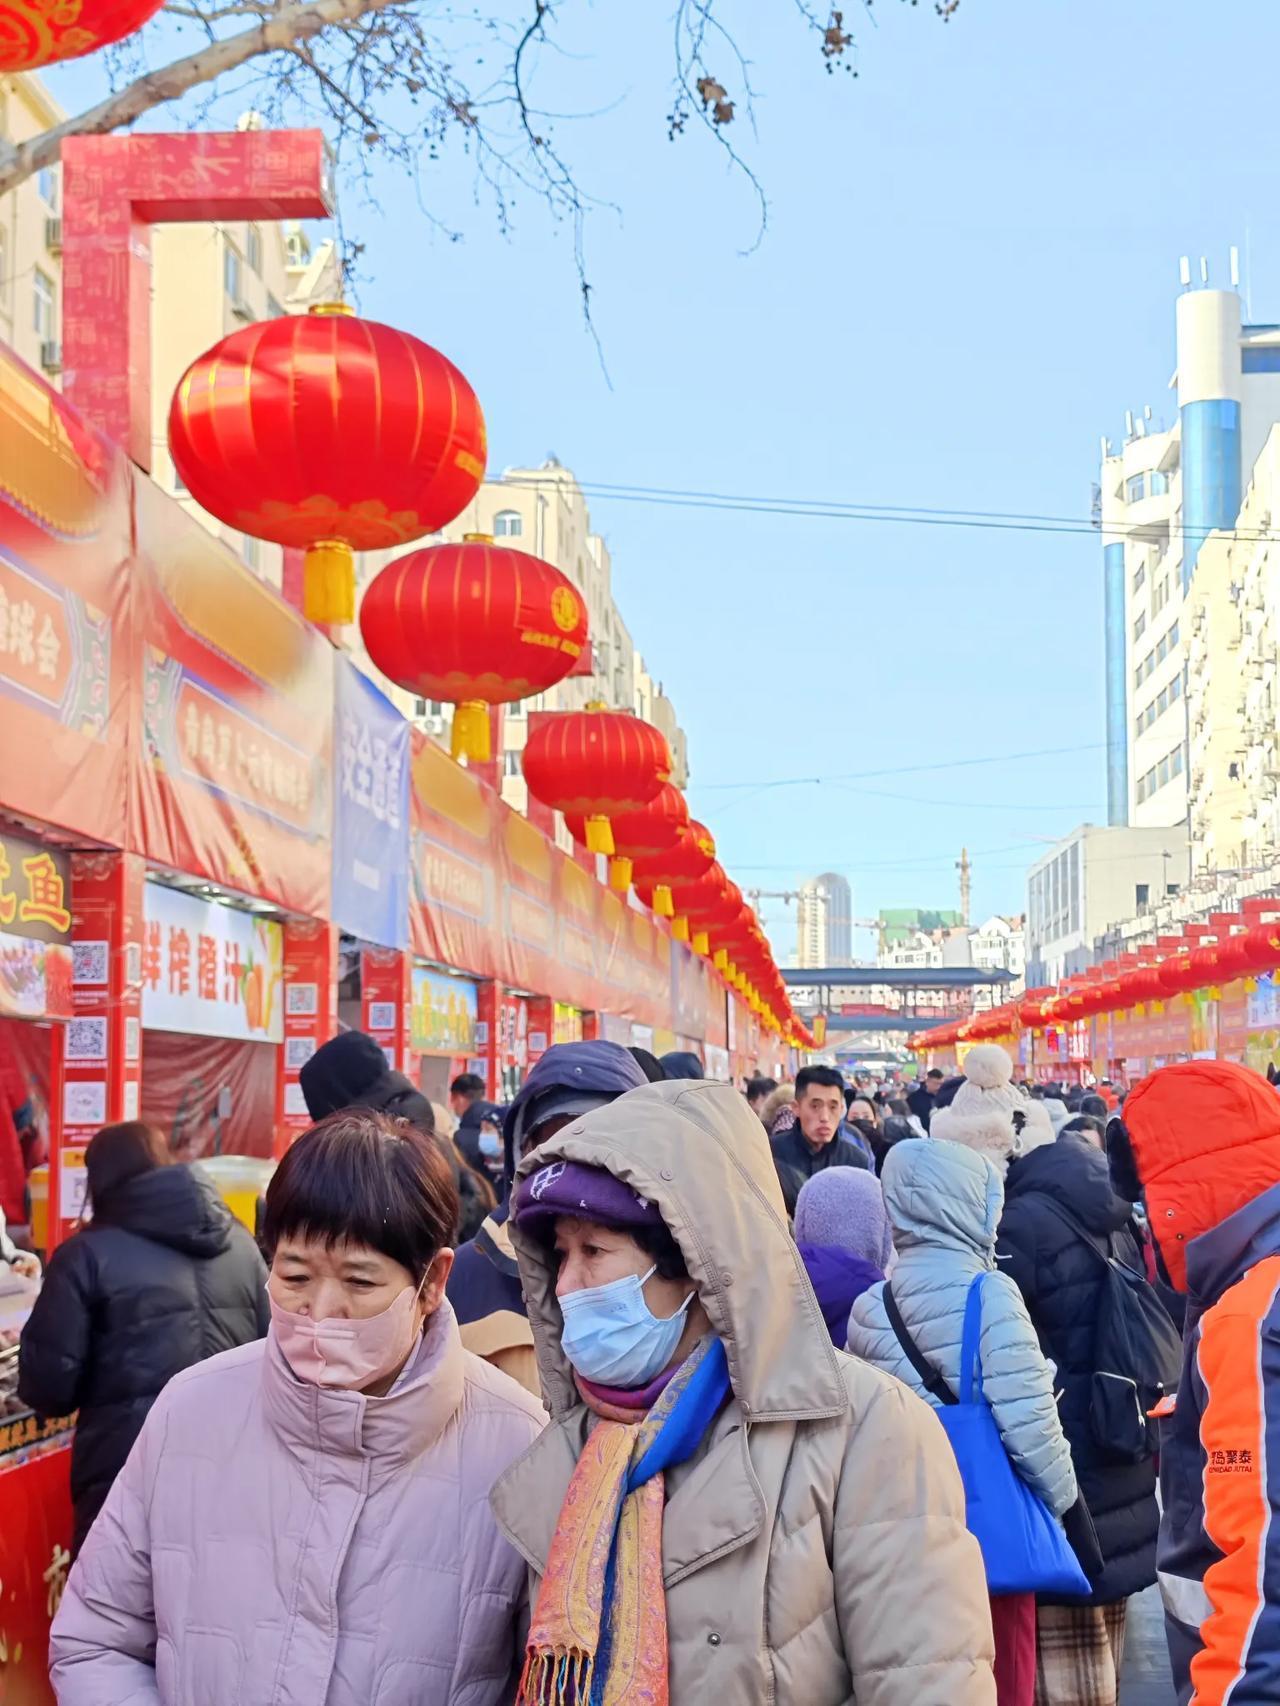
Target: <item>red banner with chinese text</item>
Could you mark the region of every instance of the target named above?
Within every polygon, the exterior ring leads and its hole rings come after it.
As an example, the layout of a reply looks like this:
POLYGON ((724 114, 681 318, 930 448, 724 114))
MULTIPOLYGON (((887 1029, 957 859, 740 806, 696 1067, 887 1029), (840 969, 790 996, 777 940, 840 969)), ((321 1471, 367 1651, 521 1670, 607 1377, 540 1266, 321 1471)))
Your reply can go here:
POLYGON ((69 1481, 71 1454, 69 1444, 49 1447, 38 1446, 22 1461, 0 1459, 0 1508, 5 1514, 0 1526, 0 1582, 4 1583, 0 1630, 5 1646, 5 1662, 0 1668, 0 1698, 6 1706, 53 1706, 53 1693, 48 1680, 48 1640, 51 1621, 60 1603, 69 1571, 73 1523, 69 1481))
POLYGON ((136 564, 137 673, 142 699, 130 827, 134 845, 158 864, 201 875, 240 892, 269 899, 297 913, 322 918, 328 910, 332 685, 330 646, 322 637, 171 499, 140 475, 135 480, 139 552, 136 564))
POLYGON ((87 428, 71 408, 9 350, 0 345, 0 703, 5 738, 0 743, 0 799, 11 810, 118 847, 125 841, 126 766, 130 712, 130 639, 128 585, 131 487, 123 456, 87 428))

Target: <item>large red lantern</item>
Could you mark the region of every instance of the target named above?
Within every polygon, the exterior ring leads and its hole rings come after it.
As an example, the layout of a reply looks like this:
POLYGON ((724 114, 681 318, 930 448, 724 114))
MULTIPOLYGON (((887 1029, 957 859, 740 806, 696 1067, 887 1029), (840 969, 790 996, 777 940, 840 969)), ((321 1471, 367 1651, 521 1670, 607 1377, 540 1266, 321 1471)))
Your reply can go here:
POLYGON ((613 854, 615 847, 609 819, 617 815, 638 811, 650 803, 668 780, 673 763, 666 738, 656 727, 631 714, 593 705, 582 711, 551 715, 531 729, 523 754, 524 775, 531 795, 566 816, 584 818, 585 846, 593 853, 613 854))
POLYGON ((60 0, 50 5, 47 0, 0 0, 0 75, 26 71, 89 54, 133 34, 159 10, 164 0, 60 0))
POLYGON ((688 922, 673 901, 674 885, 696 881, 706 875, 714 865, 716 848, 714 839, 707 827, 694 820, 680 830, 673 845, 661 852, 637 855, 633 860, 633 878, 639 891, 652 897, 646 901, 657 915, 674 919, 673 932, 678 940, 689 940, 688 922))
POLYGON ((368 587, 361 604, 360 627, 370 658, 391 681, 419 697, 457 704, 452 735, 452 755, 485 762, 490 756, 488 706, 516 701, 551 688, 569 674, 587 642, 587 614, 584 602, 567 577, 547 562, 479 535, 468 535, 462 543, 425 547, 387 565, 368 587))
POLYGON ((464 377, 441 353, 411 335, 355 316, 342 305, 325 305, 304 316, 285 316, 235 330, 190 366, 174 393, 169 416, 169 443, 177 471, 193 497, 218 519, 254 537, 306 550, 305 611, 316 622, 340 623, 354 620, 354 552, 399 547, 443 526, 468 504, 483 478, 486 455, 485 427, 478 401, 464 377))
MULTIPOLYGON (((666 782, 649 804, 634 812, 621 813, 611 819, 611 827, 616 851, 609 861, 610 886, 619 892, 626 892, 633 880, 635 859, 662 854, 675 847, 689 821, 688 807, 683 794, 673 783, 666 782)), ((574 816, 566 818, 566 826, 574 840, 585 846, 587 842, 586 819, 574 816)))

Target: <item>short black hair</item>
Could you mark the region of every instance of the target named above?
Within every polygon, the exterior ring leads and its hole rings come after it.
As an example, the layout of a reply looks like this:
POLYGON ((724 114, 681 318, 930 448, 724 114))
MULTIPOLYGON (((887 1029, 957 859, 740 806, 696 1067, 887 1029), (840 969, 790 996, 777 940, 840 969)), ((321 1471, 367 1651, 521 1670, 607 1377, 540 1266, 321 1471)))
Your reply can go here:
POLYGON ((754 1075, 748 1081, 744 1093, 749 1102, 754 1099, 761 1099, 772 1093, 778 1087, 777 1083, 773 1078, 763 1075, 754 1075))
POLYGON ((938 1068, 928 1069, 925 1075, 926 1080, 933 1079, 940 1081, 944 1080, 945 1074, 938 1068))
POLYGON ((483 1079, 475 1073, 468 1072, 459 1075, 453 1080, 450 1086, 450 1093, 454 1095, 465 1096, 473 1100, 483 1095, 486 1087, 483 1079))
POLYGON ((1106 1127, 1105 1122, 1091 1114, 1078 1113, 1063 1127, 1060 1135, 1074 1135, 1083 1136, 1091 1133, 1105 1143, 1106 1127))
POLYGON ((281 1240, 293 1236, 320 1240, 329 1248, 343 1241, 371 1248, 401 1264, 420 1285, 438 1251, 452 1244, 459 1219, 459 1198, 455 1177, 438 1143, 409 1124, 368 1109, 350 1108, 329 1116, 306 1133, 286 1152, 267 1188, 262 1226, 262 1248, 269 1264, 281 1240))
POLYGON ((627 1051, 635 1060, 649 1082, 665 1082, 668 1077, 666 1069, 654 1054, 650 1051, 638 1046, 629 1046, 627 1051))
POLYGON ((832 1067, 818 1065, 804 1067, 797 1074, 795 1082, 795 1097, 797 1102, 811 1086, 818 1086, 837 1089, 844 1093, 844 1081, 839 1071, 832 1067))

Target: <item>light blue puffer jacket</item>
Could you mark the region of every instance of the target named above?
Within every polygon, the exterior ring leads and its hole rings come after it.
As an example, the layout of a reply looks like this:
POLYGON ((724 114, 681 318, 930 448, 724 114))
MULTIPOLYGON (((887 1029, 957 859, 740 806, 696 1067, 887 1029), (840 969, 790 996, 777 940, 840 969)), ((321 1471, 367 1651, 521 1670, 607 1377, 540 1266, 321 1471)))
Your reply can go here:
MULTIPOLYGON (((1058 1418, 1050 1371, 1018 1289, 1009 1277, 994 1271, 994 1247, 1004 1196, 1001 1178, 987 1158, 954 1142, 911 1138, 892 1146, 881 1178, 898 1258, 891 1277, 894 1300, 910 1333, 925 1358, 958 1393, 963 1315, 972 1278, 985 1271, 980 1349, 985 1392, 1007 1451, 1021 1476, 1059 1516, 1074 1503, 1078 1492, 1070 1452, 1058 1418)), ((900 1346, 885 1313, 882 1284, 858 1297, 850 1320, 848 1350, 898 1378, 936 1407, 900 1346)))

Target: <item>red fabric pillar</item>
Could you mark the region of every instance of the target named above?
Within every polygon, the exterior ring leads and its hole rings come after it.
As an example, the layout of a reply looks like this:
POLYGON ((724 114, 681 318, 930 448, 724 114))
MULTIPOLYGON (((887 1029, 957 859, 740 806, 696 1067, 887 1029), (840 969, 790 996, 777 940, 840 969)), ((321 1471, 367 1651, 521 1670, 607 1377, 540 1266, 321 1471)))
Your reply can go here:
POLYGON ((145 870, 142 858, 125 852, 77 853, 72 860, 73 1029, 69 1039, 56 1039, 51 1063, 54 1086, 61 1079, 60 1093, 52 1097, 49 1220, 49 1245, 51 1249, 74 1228, 84 1201, 84 1147, 102 1126, 138 1118, 140 1105, 141 1054, 141 992, 148 944, 144 938, 143 913, 145 870))
POLYGON ((554 1004, 550 997, 537 996, 529 998, 528 1007, 527 1049, 529 1067, 533 1067, 554 1041, 554 1004))
POLYGON ((299 1080, 300 1069, 319 1046, 336 1033, 338 926, 313 920, 287 921, 284 932, 284 1042, 278 1054, 276 1128, 276 1153, 279 1157, 311 1124, 299 1080))
POLYGON ((391 1067, 408 1075, 416 1082, 416 1073, 410 1070, 411 985, 409 956, 401 950, 366 947, 361 952, 361 1000, 363 1029, 384 1049, 391 1067))

